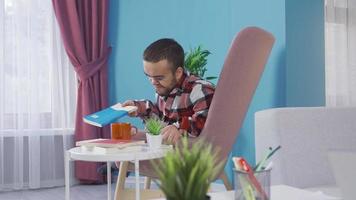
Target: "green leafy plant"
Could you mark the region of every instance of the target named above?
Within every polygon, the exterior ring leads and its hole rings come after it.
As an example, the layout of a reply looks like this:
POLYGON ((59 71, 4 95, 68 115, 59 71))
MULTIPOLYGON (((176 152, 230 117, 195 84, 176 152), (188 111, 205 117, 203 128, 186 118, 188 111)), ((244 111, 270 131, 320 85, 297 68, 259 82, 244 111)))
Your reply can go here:
POLYGON ((210 184, 224 166, 222 162, 218 163, 218 151, 213 151, 212 145, 201 139, 189 148, 188 139, 184 137, 180 146, 172 151, 167 153, 165 157, 159 162, 153 165, 154 169, 158 176, 160 182, 156 181, 156 182, 165 195, 168 200, 201 200, 206 199, 206 195, 210 184))
POLYGON ((154 135, 159 135, 161 131, 162 127, 163 129, 163 125, 162 121, 157 118, 147 118, 149 119, 145 120, 145 126, 148 131, 149 134, 154 135))
POLYGON ((205 73, 207 70, 206 66, 207 62, 207 56, 211 54, 210 51, 206 50, 203 50, 201 46, 197 46, 199 47, 190 50, 190 52, 185 54, 185 60, 184 65, 187 70, 192 74, 196 75, 207 80, 210 80, 218 78, 214 76, 207 77, 204 77, 205 73))

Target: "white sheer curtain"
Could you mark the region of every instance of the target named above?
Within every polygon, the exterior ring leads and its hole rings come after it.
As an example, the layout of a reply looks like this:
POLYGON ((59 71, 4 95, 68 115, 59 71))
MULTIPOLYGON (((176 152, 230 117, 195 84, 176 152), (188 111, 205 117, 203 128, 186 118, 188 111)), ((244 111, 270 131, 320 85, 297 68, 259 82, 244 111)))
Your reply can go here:
POLYGON ((64 168, 63 160, 64 150, 70 148, 72 144, 76 95, 76 81, 73 69, 63 49, 53 10, 51 0, 0 0, 0 191, 18 189, 35 188, 56 186, 64 184, 64 168))
POLYGON ((356 106, 356 0, 325 0, 325 33, 326 81, 326 106, 356 106))

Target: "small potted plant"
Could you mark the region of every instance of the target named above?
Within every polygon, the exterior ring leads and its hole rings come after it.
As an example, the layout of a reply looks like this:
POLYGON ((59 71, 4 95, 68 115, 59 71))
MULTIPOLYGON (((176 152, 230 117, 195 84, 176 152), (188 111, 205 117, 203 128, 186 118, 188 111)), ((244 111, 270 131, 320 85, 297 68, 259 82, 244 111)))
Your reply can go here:
POLYGON ((150 118, 145 121, 145 126, 147 131, 146 136, 149 147, 154 149, 160 147, 162 143, 162 139, 161 130, 163 128, 163 124, 162 121, 156 118, 150 118))
POLYGON ((195 143, 189 148, 188 140, 185 136, 177 147, 172 151, 168 152, 164 158, 157 163, 156 162, 152 162, 154 169, 158 176, 159 181, 155 181, 164 194, 167 200, 205 200, 210 198, 207 194, 210 184, 217 176, 223 167, 223 163, 218 161, 218 151, 214 150, 211 144, 202 139, 195 143))

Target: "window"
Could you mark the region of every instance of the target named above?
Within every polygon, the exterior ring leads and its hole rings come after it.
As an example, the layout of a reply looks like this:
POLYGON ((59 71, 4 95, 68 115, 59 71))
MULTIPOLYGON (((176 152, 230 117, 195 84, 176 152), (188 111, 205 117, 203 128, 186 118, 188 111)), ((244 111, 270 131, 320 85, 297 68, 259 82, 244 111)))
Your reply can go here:
POLYGON ((51 0, 2 0, 0 6, 1 10, 0 49, 1 54, 0 65, 0 119, 2 119, 0 125, 0 130, 17 129, 33 129, 64 128, 73 127, 74 117, 74 111, 76 100, 76 83, 73 68, 69 62, 63 48, 53 10, 51 0))
POLYGON ((71 147, 72 143, 76 100, 76 80, 74 70, 64 50, 55 18, 51 0, 0 0, 0 156, 0 191, 8 190, 59 186, 63 185, 64 172, 63 157, 64 151, 71 147))
POLYGON ((356 14, 355 10, 356 6, 356 1, 342 0, 325 0, 325 49, 326 81, 326 106, 356 106, 356 61, 355 57, 356 49, 356 14))

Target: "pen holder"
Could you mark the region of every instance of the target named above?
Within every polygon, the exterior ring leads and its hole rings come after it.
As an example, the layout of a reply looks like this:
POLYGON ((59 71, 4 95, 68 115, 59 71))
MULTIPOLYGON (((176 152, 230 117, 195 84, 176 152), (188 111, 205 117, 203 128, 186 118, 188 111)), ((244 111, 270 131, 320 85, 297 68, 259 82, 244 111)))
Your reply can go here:
POLYGON ((235 193, 235 200, 269 200, 270 198, 270 182, 271 184, 270 177, 271 169, 267 170, 264 170, 250 174, 246 172, 234 169, 235 193))

